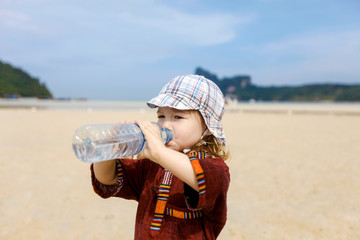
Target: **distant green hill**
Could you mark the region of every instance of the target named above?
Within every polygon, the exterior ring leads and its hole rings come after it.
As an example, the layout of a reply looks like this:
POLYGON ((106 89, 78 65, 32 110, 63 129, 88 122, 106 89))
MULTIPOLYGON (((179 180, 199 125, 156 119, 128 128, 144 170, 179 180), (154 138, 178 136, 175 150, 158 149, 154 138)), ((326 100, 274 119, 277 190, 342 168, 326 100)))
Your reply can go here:
POLYGON ((249 99, 268 101, 360 101, 360 84, 355 85, 335 84, 312 84, 300 86, 285 86, 277 87, 273 86, 269 87, 265 87, 257 86, 251 83, 251 77, 247 75, 241 75, 228 78, 219 79, 216 75, 201 68, 197 68, 194 74, 202 75, 216 83, 222 91, 226 97, 243 101, 251 100, 249 99))
POLYGON ((52 98, 52 95, 45 85, 44 83, 40 83, 38 79, 32 77, 21 69, 11 66, 10 64, 4 63, 0 61, 0 97, 8 97, 12 96, 23 97, 31 97, 48 98, 52 98))

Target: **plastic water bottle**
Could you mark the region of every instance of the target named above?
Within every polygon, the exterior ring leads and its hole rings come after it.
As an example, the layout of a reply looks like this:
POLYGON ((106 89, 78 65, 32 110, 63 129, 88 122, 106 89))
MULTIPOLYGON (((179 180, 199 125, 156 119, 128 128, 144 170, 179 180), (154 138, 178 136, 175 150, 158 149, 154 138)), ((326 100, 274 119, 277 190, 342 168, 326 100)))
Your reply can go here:
MULTIPOLYGON (((128 123, 122 124, 118 123, 116 124, 95 124, 82 126, 75 131, 73 138, 73 149, 77 158, 85 162, 91 163, 126 157, 136 155, 140 153, 144 147, 145 143, 145 138, 139 126, 134 123, 128 123)), ((152 122, 159 127, 160 133, 164 143, 165 144, 171 140, 172 136, 172 132, 169 129, 161 128, 158 123, 152 122)))

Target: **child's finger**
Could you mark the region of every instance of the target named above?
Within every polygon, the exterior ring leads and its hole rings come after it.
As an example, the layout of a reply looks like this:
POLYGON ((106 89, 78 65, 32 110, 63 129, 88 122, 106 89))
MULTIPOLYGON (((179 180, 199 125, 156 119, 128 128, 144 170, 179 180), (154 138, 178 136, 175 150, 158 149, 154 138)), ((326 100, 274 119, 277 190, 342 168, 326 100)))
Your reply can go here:
POLYGON ((132 123, 132 121, 126 120, 122 120, 117 123, 119 123, 123 124, 128 123, 132 123))
POLYGON ((145 137, 146 139, 149 133, 148 127, 145 121, 135 120, 135 123, 139 126, 145 137))
POLYGON ((144 131, 145 129, 145 131, 149 129, 149 126, 147 121, 135 120, 135 122, 138 126, 139 124, 139 127, 144 131))
POLYGON ((138 124, 142 131, 144 135, 146 140, 149 141, 153 141, 160 138, 161 140, 160 133, 160 132, 158 128, 153 124, 151 122, 145 121, 136 120, 135 123, 138 124))
POLYGON ((159 134, 159 129, 153 124, 151 122, 147 121, 136 120, 135 123, 139 125, 139 126, 143 132, 145 136, 150 134, 153 135, 157 135, 158 132, 159 134))

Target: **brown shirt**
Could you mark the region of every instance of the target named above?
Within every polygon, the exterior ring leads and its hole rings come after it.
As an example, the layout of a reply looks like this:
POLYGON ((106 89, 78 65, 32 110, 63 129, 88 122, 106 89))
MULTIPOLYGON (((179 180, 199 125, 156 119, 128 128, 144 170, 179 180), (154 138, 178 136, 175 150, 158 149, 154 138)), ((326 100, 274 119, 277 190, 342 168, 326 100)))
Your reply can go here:
POLYGON ((193 151, 189 155, 192 165, 197 176, 199 187, 198 193, 169 172, 165 175, 166 170, 159 165, 147 159, 139 160, 121 159, 117 160, 119 181, 119 185, 105 185, 98 182, 94 175, 93 166, 91 166, 92 180, 94 191, 100 196, 104 198, 113 197, 117 197, 139 201, 138 202, 135 231, 135 239, 216 239, 226 222, 227 214, 227 207, 226 198, 230 180, 230 176, 228 167, 222 159, 216 158, 212 158, 202 159, 204 155, 193 151), (166 185, 169 175, 171 176, 170 180, 170 184, 166 185))

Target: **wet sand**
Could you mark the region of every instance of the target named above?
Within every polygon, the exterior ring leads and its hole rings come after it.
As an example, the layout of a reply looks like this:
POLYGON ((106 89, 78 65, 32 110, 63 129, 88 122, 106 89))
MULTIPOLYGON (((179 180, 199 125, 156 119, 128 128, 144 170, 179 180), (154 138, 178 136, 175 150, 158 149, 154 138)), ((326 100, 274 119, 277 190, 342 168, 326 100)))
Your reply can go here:
MULTIPOLYGON (((234 109, 225 114, 223 121, 228 143, 233 157, 227 162, 231 171, 231 183, 228 196, 228 222, 218 239, 275 239, 360 239, 360 114, 345 114, 352 110, 347 109, 340 114, 299 111, 274 111, 234 109)), ((93 192, 90 181, 89 165, 75 158, 71 147, 72 135, 75 129, 83 124, 115 122, 126 119, 156 120, 153 111, 104 111, 17 109, 0 109, 0 239, 133 239, 136 206, 136 202, 119 199, 102 199, 93 192)))

